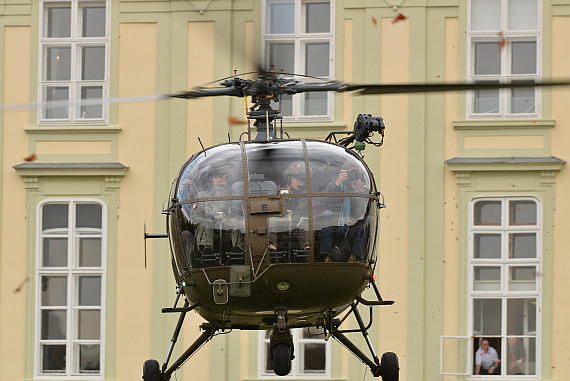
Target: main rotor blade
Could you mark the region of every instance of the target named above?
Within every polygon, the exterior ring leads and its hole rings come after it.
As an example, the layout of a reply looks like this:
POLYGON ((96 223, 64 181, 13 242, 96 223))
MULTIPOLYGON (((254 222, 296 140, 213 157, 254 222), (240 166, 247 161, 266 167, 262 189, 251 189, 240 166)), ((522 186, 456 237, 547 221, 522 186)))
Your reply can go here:
POLYGON ((128 97, 113 98, 99 99, 88 99, 73 101, 66 100, 54 101, 49 101, 37 103, 12 103, 0 104, 0 112, 7 112, 22 111, 42 109, 53 109, 86 106, 95 106, 126 103, 132 103, 163 100, 172 97, 171 95, 166 95, 161 94, 157 95, 138 96, 128 97))
POLYGON ((357 95, 373 95, 392 94, 415 93, 424 93, 454 91, 483 90, 501 89, 504 88, 518 88, 541 87, 564 86, 570 85, 570 79, 563 81, 544 81, 540 82, 524 81, 509 83, 451 83, 397 84, 347 84, 345 89, 340 91, 358 91, 357 95))

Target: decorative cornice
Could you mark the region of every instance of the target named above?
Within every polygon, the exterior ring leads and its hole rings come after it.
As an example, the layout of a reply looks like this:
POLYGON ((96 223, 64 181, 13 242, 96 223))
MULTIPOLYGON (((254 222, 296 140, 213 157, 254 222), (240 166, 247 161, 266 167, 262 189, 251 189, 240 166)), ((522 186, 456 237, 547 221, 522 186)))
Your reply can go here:
POLYGON ((13 167, 19 175, 25 178, 52 176, 80 177, 89 176, 98 176, 108 178, 116 178, 124 176, 125 172, 127 171, 128 167, 120 163, 114 162, 109 163, 25 163, 17 165, 13 167))
POLYGON ((444 161, 452 172, 488 172, 511 171, 559 171, 565 163, 565 161, 555 157, 552 156, 548 157, 501 157, 479 158, 472 158, 458 157, 444 161))

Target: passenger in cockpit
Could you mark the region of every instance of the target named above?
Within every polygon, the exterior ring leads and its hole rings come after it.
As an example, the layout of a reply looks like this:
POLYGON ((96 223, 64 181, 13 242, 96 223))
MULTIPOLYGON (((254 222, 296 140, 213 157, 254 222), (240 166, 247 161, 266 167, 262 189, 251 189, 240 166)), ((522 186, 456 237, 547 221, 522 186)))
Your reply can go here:
MULTIPOLYGON (((225 250, 244 252, 244 240, 232 218, 231 208, 232 204, 231 200, 218 200, 216 201, 206 201, 195 204, 195 211, 200 217, 196 220, 199 221, 196 231, 196 240, 199 251, 203 258, 214 253, 219 253, 218 261, 222 261, 225 250), (226 238, 229 229, 230 240, 226 238)), ((218 160, 213 163, 210 172, 210 178, 211 184, 208 189, 198 193, 197 198, 211 198, 227 196, 231 195, 231 187, 228 180, 229 176, 228 164, 222 160, 218 160)))
MULTIPOLYGON (((322 229, 320 239, 320 253, 326 256, 325 261, 343 262, 350 261, 363 261, 363 253, 367 252, 368 239, 369 235, 367 231, 366 216, 366 209, 367 199, 358 197, 327 197, 322 218, 332 220, 327 228, 322 229)), ((347 162, 334 180, 323 192, 328 193, 346 192, 351 193, 366 193, 367 189, 364 184, 361 169, 347 162)))
MULTIPOLYGON (((308 249, 309 245, 308 219, 307 216, 307 199, 303 197, 294 198, 289 196, 285 201, 285 209, 291 212, 292 224, 298 243, 300 249, 308 249)), ((289 194, 301 193, 306 192, 306 178, 305 163, 301 161, 297 161, 291 163, 283 173, 287 186, 287 190, 289 194)))

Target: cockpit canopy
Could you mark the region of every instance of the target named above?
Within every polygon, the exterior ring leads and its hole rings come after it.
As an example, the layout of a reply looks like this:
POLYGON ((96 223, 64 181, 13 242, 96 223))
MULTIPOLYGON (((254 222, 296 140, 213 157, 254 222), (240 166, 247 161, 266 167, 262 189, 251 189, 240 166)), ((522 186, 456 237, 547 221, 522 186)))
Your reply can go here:
POLYGON ((225 265, 272 263, 350 262, 373 263, 378 203, 374 181, 369 170, 354 152, 333 143, 307 140, 289 140, 283 141, 224 144, 207 149, 192 157, 186 164, 174 184, 171 200, 171 235, 178 267, 187 269, 225 265))

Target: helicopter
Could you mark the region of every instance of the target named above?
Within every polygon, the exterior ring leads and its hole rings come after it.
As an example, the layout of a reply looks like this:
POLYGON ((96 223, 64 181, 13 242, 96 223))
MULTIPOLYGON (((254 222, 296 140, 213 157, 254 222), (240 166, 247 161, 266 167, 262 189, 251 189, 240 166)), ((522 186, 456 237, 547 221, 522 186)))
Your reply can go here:
POLYGON ((382 117, 359 113, 352 131, 332 131, 324 140, 292 139, 284 129, 279 105, 283 96, 312 92, 354 92, 359 95, 369 95, 568 85, 567 81, 495 84, 439 83, 429 84, 357 85, 331 81, 303 83, 286 74, 260 69, 253 80, 236 75, 220 80, 220 86, 204 87, 163 97, 187 99, 223 96, 251 98, 252 106, 247 108, 247 129, 237 140, 202 149, 187 160, 173 181, 166 209, 166 234, 144 233, 144 238, 169 238, 172 267, 176 285, 176 296, 173 308, 163 308, 162 313, 178 313, 179 317, 163 365, 153 359, 143 362, 143 379, 147 381, 165 381, 205 344, 218 334, 232 330, 268 330, 270 339, 268 353, 276 375, 285 377, 290 371, 295 352, 291 329, 312 327, 322 330, 326 338, 336 339, 366 365, 375 377, 381 377, 385 381, 397 381, 399 377, 398 355, 388 351, 379 358, 368 335, 372 322, 373 307, 391 305, 395 302, 382 299, 376 281, 378 216, 385 203, 361 152, 367 144, 382 146, 386 127, 382 117), (170 360, 187 312, 196 311, 206 322, 201 325, 202 334, 170 365, 170 360), (348 337, 348 333, 359 333, 364 337, 369 353, 365 353, 348 337), (370 322, 365 324, 358 306, 370 307, 370 322), (345 323, 352 315, 359 328, 347 330, 345 323), (374 300, 366 299, 361 295, 367 287, 373 290, 374 300))

